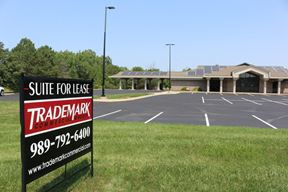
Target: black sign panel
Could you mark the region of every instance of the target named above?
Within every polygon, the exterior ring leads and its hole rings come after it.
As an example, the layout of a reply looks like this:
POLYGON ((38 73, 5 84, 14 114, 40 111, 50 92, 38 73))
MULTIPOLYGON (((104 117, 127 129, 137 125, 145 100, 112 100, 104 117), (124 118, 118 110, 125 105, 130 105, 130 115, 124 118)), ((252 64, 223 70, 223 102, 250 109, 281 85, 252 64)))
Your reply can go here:
POLYGON ((36 77, 27 77, 21 76, 20 97, 21 135, 21 144, 22 172, 23 181, 25 185, 34 180, 77 158, 89 152, 93 152, 93 81, 89 80, 63 79, 36 77))

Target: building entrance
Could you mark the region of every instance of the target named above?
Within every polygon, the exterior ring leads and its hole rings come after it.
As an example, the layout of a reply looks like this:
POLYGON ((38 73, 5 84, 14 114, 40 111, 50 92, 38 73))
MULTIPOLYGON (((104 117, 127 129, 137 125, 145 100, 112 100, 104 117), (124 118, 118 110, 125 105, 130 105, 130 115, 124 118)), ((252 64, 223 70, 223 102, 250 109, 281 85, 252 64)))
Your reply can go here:
POLYGON ((220 80, 218 79, 211 79, 210 82, 210 91, 215 92, 219 92, 220 90, 220 80))
POLYGON ((237 86, 236 91, 239 92, 251 92, 258 93, 259 91, 259 85, 260 79, 258 75, 251 73, 247 72, 239 75, 239 79, 237 81, 237 86))

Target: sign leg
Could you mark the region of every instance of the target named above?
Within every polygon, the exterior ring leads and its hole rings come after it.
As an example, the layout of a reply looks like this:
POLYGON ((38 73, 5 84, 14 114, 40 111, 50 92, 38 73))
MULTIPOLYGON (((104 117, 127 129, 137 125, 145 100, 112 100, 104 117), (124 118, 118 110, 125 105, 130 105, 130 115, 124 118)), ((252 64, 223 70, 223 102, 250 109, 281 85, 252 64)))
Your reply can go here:
POLYGON ((66 180, 67 170, 67 164, 65 164, 65 170, 64 177, 66 180))
POLYGON ((91 159, 91 177, 93 177, 94 173, 93 159, 93 148, 92 146, 91 159))

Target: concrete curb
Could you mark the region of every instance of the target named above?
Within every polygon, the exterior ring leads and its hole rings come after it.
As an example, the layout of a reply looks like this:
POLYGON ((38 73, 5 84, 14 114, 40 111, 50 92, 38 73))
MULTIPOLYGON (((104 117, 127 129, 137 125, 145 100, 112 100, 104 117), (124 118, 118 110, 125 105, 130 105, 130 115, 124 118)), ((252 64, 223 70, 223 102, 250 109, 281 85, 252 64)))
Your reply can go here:
POLYGON ((4 96, 7 95, 5 96, 14 95, 17 93, 13 92, 4 92, 4 96))
POLYGON ((164 91, 166 92, 154 93, 153 93, 150 95, 141 96, 137 97, 122 99, 111 99, 103 98, 97 99, 93 99, 93 101, 102 102, 123 102, 137 100, 151 97, 165 95, 169 95, 178 94, 181 92, 175 91, 164 91))

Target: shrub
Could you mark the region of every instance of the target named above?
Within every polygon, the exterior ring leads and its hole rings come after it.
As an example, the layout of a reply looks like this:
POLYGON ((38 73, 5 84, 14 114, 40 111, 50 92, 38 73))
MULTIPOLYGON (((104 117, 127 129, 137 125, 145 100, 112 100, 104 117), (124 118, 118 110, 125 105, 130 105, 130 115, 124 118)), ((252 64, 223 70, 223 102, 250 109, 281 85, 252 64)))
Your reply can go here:
POLYGON ((203 90, 199 87, 195 87, 191 90, 194 92, 202 91, 203 90))
POLYGON ((190 90, 186 87, 182 87, 181 90, 182 91, 188 91, 190 90))

